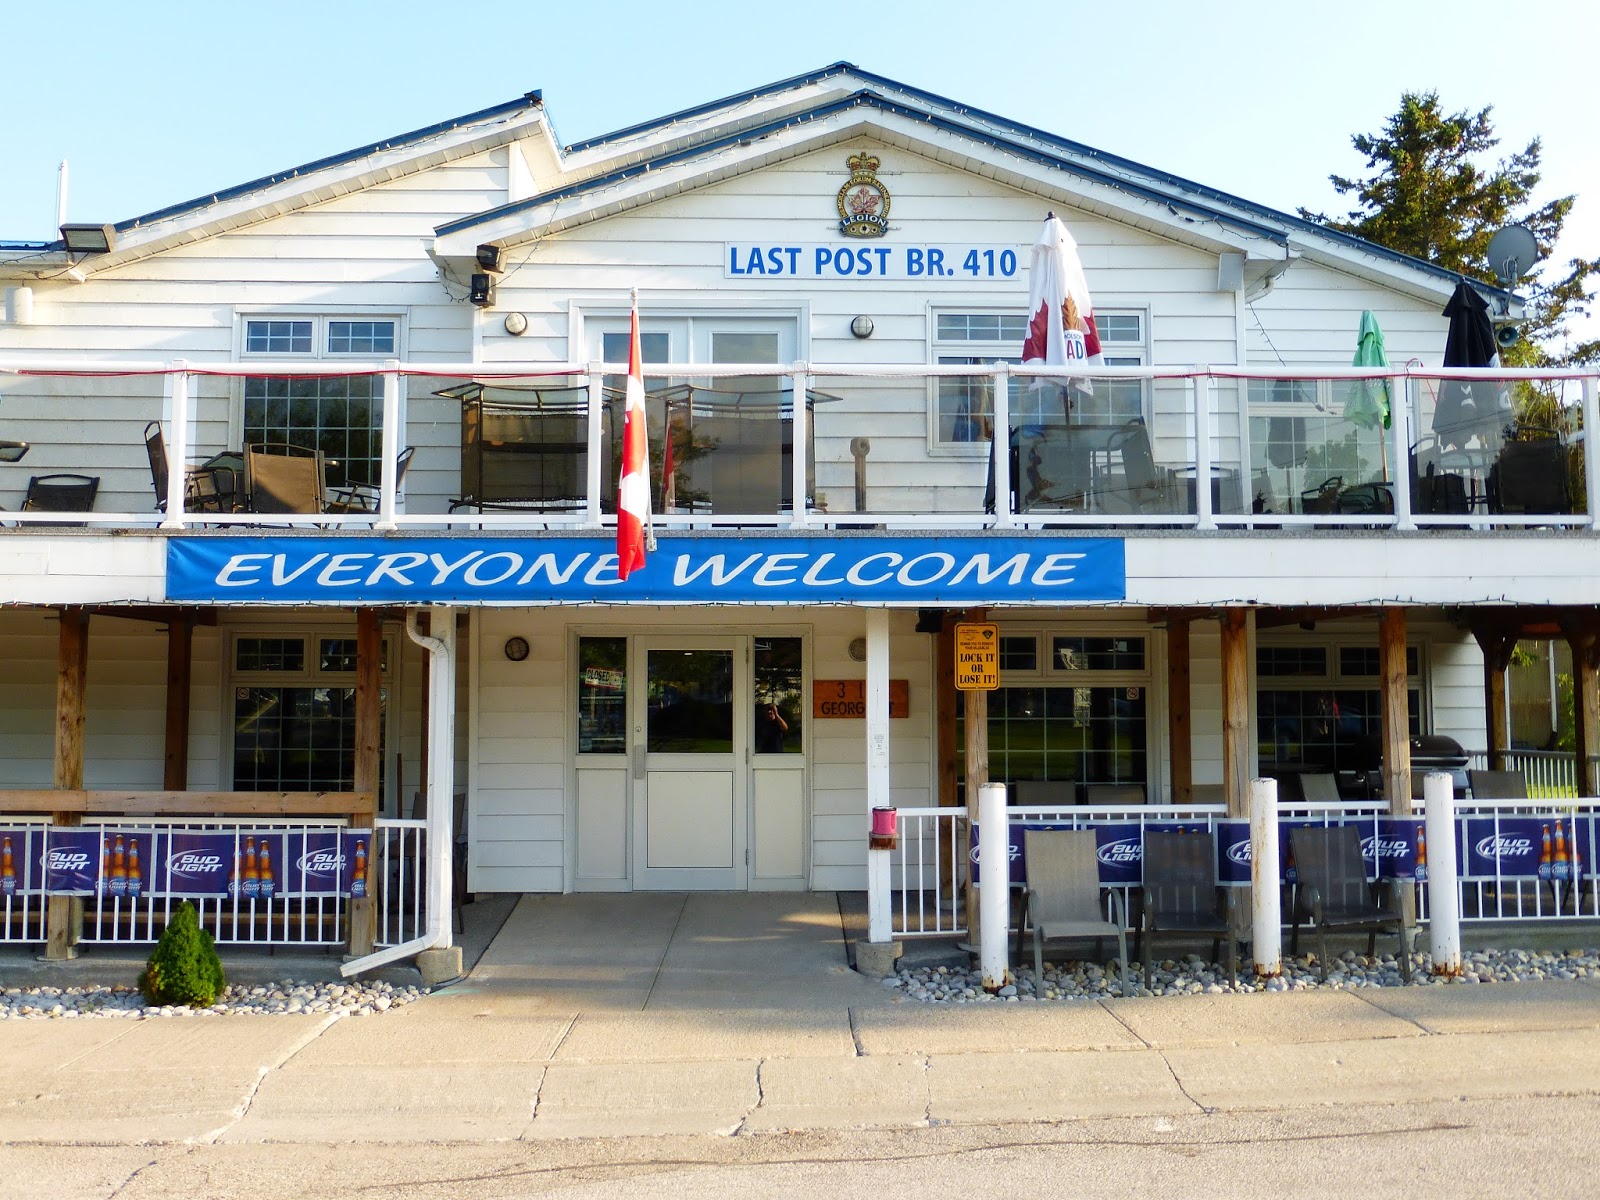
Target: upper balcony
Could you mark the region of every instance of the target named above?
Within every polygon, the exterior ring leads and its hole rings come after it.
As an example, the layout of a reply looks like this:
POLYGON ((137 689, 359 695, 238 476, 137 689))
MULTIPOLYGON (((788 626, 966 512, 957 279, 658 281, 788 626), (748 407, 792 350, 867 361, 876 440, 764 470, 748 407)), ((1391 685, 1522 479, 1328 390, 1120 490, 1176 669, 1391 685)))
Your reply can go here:
MULTIPOLYGON (((645 369, 656 529, 875 527, 906 530, 1059 529, 1267 530, 1351 526, 1366 530, 1600 528, 1600 479, 1582 444, 1595 419, 1597 372, 1156 367, 1106 367, 1063 384, 1057 372, 1013 365, 653 365, 645 369)), ((25 462, 0 468, 0 499, 8 531, 71 524, 99 530, 255 526, 356 530, 601 530, 614 523, 625 365, 580 363, 293 365, 72 361, 0 361, 0 439, 29 443, 25 462)))

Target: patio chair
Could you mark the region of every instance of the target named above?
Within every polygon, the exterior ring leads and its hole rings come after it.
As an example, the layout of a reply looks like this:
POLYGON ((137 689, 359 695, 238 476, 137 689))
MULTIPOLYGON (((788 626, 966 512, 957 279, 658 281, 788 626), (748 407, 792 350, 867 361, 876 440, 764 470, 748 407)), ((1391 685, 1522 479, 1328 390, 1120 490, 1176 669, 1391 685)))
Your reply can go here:
POLYGON ((321 452, 287 444, 256 443, 245 447, 245 476, 250 511, 258 513, 322 513, 325 508, 324 460, 321 452))
POLYGON ((1529 798, 1525 773, 1517 770, 1467 770, 1468 784, 1474 800, 1492 799, 1497 800, 1525 800, 1529 798))
POLYGON ((1329 773, 1304 773, 1299 776, 1302 800, 1309 803, 1339 804, 1342 799, 1339 790, 1336 775, 1329 773))
MULTIPOLYGON (((379 510, 380 490, 379 484, 360 484, 352 483, 333 489, 327 498, 326 511, 330 513, 375 513, 379 510)), ((395 491, 401 488, 416 448, 407 446, 398 453, 395 466, 395 491)))
MULTIPOLYGON (((67 473, 31 477, 20 511, 41 512, 89 512, 93 510, 100 482, 99 477, 67 473)), ((77 525, 82 522, 30 523, 32 524, 77 525)))
POLYGON ((1019 808, 1036 808, 1076 804, 1076 784, 1069 780, 1046 781, 1042 780, 1020 780, 1013 783, 1014 795, 1011 802, 1019 808))
POLYGON ((1309 919, 1317 931, 1319 979, 1326 982, 1329 956, 1327 941, 1328 931, 1365 931, 1369 933, 1368 956, 1374 954, 1377 932, 1394 932, 1399 936, 1401 975, 1407 983, 1411 979, 1410 934, 1401 911, 1394 881, 1369 882, 1358 829, 1352 825, 1297 827, 1289 832, 1298 875, 1292 906, 1291 954, 1298 954, 1300 923, 1309 919))
POLYGON ((1492 512, 1537 515, 1568 514, 1571 510, 1568 448, 1559 431, 1543 427, 1522 425, 1517 427, 1513 439, 1504 444, 1490 470, 1488 480, 1489 505, 1492 512))
POLYGON ((1095 831, 1026 830, 1024 834, 1028 884, 1016 924, 1015 957, 1020 964, 1024 928, 1032 922, 1035 982, 1038 994, 1043 994, 1043 946, 1047 940, 1065 938, 1093 938, 1097 944, 1106 937, 1116 937, 1121 969, 1123 995, 1133 994, 1126 938, 1126 915, 1121 891, 1111 889, 1112 920, 1107 921, 1102 910, 1095 831))
POLYGON ((1156 940, 1158 936, 1188 937, 1207 934, 1213 935, 1212 960, 1218 957, 1222 942, 1227 944, 1230 983, 1237 983, 1238 946, 1231 929, 1231 890, 1217 885, 1215 844, 1211 833, 1160 832, 1149 830, 1144 833, 1142 911, 1137 950, 1143 965, 1145 990, 1152 990, 1156 940))
POLYGON ((1142 420, 1133 420, 1108 438, 1103 456, 1106 461, 1121 461, 1121 474, 1108 472, 1097 486, 1096 495, 1102 512, 1131 514, 1169 512, 1173 509, 1169 479, 1155 463, 1146 426, 1142 420))
MULTIPOLYGON (((209 465, 188 467, 185 479, 185 509, 191 512, 226 512, 238 490, 235 475, 226 466, 209 465)), ((144 440, 155 493, 157 512, 166 512, 168 501, 168 477, 169 461, 162 428, 159 421, 150 421, 144 429, 144 440)))

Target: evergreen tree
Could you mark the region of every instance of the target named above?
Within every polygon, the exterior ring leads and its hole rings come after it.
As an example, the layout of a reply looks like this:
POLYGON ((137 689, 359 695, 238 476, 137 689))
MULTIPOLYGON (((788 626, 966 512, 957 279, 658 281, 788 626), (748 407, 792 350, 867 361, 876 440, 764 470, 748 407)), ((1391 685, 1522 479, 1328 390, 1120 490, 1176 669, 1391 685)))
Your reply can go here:
POLYGON ((1535 137, 1524 149, 1485 168, 1480 161, 1498 145, 1489 106, 1478 111, 1444 112, 1437 92, 1403 93, 1400 107, 1377 134, 1356 134, 1351 140, 1372 173, 1362 178, 1329 177, 1340 196, 1353 197, 1356 205, 1343 220, 1301 209, 1300 216, 1497 286, 1487 260, 1487 246, 1494 231, 1508 224, 1524 224, 1533 232, 1541 254, 1539 264, 1524 264, 1524 277, 1512 286, 1526 298, 1525 340, 1504 356, 1509 366, 1600 361, 1600 340, 1587 340, 1556 356, 1568 332, 1567 319, 1587 315, 1600 259, 1574 259, 1560 269, 1548 260, 1576 197, 1564 196, 1535 207, 1531 198, 1540 180, 1541 142, 1535 137))

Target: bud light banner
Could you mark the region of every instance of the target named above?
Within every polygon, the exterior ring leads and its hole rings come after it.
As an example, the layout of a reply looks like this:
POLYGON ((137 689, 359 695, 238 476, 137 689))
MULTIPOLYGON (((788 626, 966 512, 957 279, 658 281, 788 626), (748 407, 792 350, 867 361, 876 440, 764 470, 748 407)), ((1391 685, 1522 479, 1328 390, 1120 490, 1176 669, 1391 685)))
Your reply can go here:
POLYGON ((159 866, 153 877, 154 891, 165 895, 198 897, 227 895, 233 870, 235 835, 230 832, 204 831, 172 831, 162 842, 159 866))
POLYGON ((1585 869, 1583 861, 1586 848, 1581 843, 1585 837, 1592 837, 1592 820, 1581 822, 1569 816, 1469 818, 1465 821, 1466 852, 1463 861, 1463 875, 1483 877, 1529 877, 1553 881, 1571 881, 1579 878, 1585 869))
POLYGON ((42 863, 44 840, 44 828, 35 826, 0 829, 0 907, 11 897, 44 892, 44 873, 42 863))
MULTIPOLYGON (((1141 885, 1143 862, 1143 835, 1141 826, 1133 823, 1094 826, 1099 879, 1103 886, 1129 887, 1141 885)), ((1008 826, 1010 837, 1010 875, 1012 884, 1025 884, 1028 878, 1025 851, 1025 830, 1071 830, 1081 827, 1068 823, 1013 823, 1008 826)), ((1159 832, 1205 833, 1207 828, 1202 824, 1153 823, 1143 828, 1159 832)), ((978 862, 979 827, 975 821, 971 826, 971 872, 973 884, 980 883, 978 862)))
POLYGON ((347 894, 350 856, 345 853, 342 830, 329 829, 286 834, 286 852, 284 860, 284 884, 290 893, 306 896, 347 894))
POLYGON ((44 844, 44 865, 46 890, 58 894, 90 895, 95 893, 99 880, 100 835, 98 831, 50 828, 47 832, 44 844))

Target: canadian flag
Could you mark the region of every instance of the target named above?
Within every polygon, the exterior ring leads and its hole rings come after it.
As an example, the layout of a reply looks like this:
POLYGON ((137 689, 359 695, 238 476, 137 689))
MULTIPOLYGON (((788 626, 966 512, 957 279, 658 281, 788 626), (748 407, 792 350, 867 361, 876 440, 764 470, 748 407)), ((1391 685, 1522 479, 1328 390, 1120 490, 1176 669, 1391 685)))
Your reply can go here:
POLYGON ((644 566, 651 512, 645 394, 642 373, 638 306, 636 290, 632 302, 629 353, 629 367, 625 392, 625 409, 617 529, 617 570, 620 578, 625 581, 631 572, 644 566))

